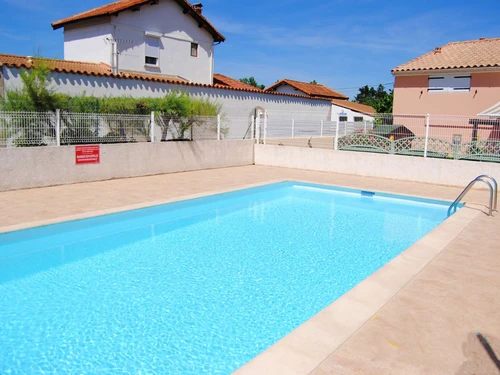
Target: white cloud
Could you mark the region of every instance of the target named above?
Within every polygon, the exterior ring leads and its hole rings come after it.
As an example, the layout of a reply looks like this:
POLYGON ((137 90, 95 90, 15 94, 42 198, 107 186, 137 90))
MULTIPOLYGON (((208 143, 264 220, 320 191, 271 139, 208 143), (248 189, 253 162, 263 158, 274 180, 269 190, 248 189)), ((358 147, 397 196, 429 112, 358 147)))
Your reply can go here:
POLYGON ((6 31, 0 29, 0 36, 13 40, 21 41, 25 41, 30 40, 28 37, 21 35, 13 33, 6 31))

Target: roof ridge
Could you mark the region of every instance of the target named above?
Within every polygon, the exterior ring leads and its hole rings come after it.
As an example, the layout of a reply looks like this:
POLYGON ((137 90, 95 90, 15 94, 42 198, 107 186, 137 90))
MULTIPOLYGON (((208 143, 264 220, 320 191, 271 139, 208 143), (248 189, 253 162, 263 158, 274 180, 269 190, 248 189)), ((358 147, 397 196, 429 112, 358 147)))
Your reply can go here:
POLYGON ((459 41, 455 41, 449 42, 443 46, 454 44, 460 44, 486 42, 496 41, 500 40, 500 37, 495 37, 493 38, 482 38, 470 40, 459 41))

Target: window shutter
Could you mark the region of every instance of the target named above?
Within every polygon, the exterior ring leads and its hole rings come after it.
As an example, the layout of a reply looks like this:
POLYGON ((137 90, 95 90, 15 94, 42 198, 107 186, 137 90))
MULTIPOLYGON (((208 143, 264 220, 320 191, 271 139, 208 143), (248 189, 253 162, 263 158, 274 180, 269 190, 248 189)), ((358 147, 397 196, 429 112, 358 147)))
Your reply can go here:
POLYGON ((429 91, 442 91, 446 92, 459 91, 470 91, 471 76, 438 76, 436 77, 429 77, 429 91))
POLYGON ((145 51, 145 55, 149 57, 159 58, 159 45, 160 39, 146 36, 145 38, 146 46, 145 51))

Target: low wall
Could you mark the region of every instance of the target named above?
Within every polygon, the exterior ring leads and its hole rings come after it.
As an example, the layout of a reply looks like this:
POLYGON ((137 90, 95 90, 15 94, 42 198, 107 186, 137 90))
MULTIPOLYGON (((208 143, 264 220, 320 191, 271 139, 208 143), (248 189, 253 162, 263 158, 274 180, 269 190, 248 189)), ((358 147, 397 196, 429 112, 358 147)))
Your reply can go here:
MULTIPOLYGON (((272 166, 348 174, 428 183, 463 187, 478 175, 483 174, 488 174, 500 181, 500 163, 491 163, 440 159, 358 152, 342 151, 297 147, 289 147, 270 145, 255 145, 255 165, 272 166)), ((483 188, 486 186, 477 184, 477 187, 483 188)))
POLYGON ((105 180, 117 178, 123 178, 206 169, 248 165, 254 164, 254 140, 233 140, 229 141, 206 141, 118 144, 100 145, 100 164, 75 165, 75 146, 16 148, 10 148, 0 149, 0 191, 105 180))
POLYGON ((269 145, 291 146, 298 147, 304 147, 315 148, 332 149, 334 146, 334 137, 298 137, 294 138, 266 138, 266 144, 269 145))

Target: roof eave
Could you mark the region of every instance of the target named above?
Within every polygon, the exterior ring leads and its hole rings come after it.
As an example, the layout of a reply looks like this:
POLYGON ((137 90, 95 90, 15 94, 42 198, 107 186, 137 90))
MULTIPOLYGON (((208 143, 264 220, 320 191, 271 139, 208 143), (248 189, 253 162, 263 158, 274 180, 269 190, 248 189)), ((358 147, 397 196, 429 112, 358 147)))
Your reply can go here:
POLYGON ((468 71, 469 72, 496 72, 500 71, 500 65, 495 66, 481 66, 459 67, 445 67, 437 68, 415 69, 394 69, 390 71, 393 76, 412 75, 418 75, 434 73, 448 73, 468 71))
POLYGON ((328 100, 334 100, 332 99, 339 100, 344 100, 348 101, 349 97, 348 97, 344 95, 340 96, 326 95, 312 94, 311 96, 319 97, 320 98, 324 98, 328 100))
POLYGON ((90 16, 83 19, 71 20, 66 22, 62 21, 58 21, 51 23, 53 30, 56 30, 64 27, 71 24, 75 24, 82 21, 86 21, 91 19, 95 19, 108 17, 116 14, 118 13, 107 13, 109 14, 90 16))

